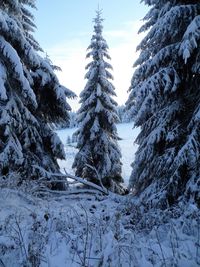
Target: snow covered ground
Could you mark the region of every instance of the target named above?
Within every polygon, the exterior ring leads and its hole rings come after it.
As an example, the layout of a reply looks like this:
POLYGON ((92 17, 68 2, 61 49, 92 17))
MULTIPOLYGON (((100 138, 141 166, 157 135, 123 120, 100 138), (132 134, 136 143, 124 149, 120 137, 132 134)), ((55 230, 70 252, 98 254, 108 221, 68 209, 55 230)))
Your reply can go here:
POLYGON ((163 218, 169 216, 169 212, 163 213, 155 210, 151 213, 145 214, 144 210, 135 206, 131 196, 117 196, 113 194, 109 196, 83 194, 72 196, 65 194, 59 196, 53 195, 42 199, 16 190, 2 189, 0 196, 0 267, 76 267, 80 266, 85 267, 195 267, 200 265, 200 232, 198 219, 199 213, 194 211, 190 215, 191 209, 189 207, 186 215, 179 214, 179 219, 172 219, 163 223, 163 218))
MULTIPOLYGON (((124 183, 128 186, 128 182, 131 172, 131 168, 130 164, 132 163, 134 159, 134 155, 137 149, 137 145, 134 143, 135 139, 139 133, 139 129, 137 128, 133 128, 133 123, 124 123, 122 124, 118 124, 117 127, 118 132, 119 136, 122 140, 119 141, 119 145, 121 149, 122 155, 122 164, 123 162, 122 171, 122 175, 124 179, 124 183)), ((67 142, 68 137, 72 138, 73 133, 78 129, 74 128, 72 129, 66 129, 57 131, 58 134, 60 138, 65 146, 66 154, 67 154, 66 161, 59 161, 59 162, 61 169, 66 168, 67 172, 73 174, 73 171, 71 167, 73 162, 73 160, 77 150, 74 148, 75 144, 71 145, 68 145, 67 142)))

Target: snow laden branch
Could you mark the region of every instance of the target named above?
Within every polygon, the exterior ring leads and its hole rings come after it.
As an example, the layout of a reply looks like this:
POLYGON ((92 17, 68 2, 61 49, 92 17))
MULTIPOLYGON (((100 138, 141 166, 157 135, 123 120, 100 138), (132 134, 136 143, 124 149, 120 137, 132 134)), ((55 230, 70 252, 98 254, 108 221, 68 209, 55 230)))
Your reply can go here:
MULTIPOLYGON (((94 189, 108 196, 109 192, 105 187, 97 185, 87 180, 77 176, 75 176, 66 172, 66 170, 65 169, 65 174, 59 173, 52 173, 47 171, 42 168, 37 166, 32 166, 37 169, 41 172, 42 176, 38 181, 39 182, 47 184, 58 183, 66 183, 68 189, 69 189, 69 184, 68 179, 71 179, 76 181, 77 182, 94 189), (51 179, 51 177, 56 177, 59 179, 51 179), (50 178, 48 182, 46 179, 46 175, 49 179, 50 178)), ((63 191, 61 191, 51 190, 47 188, 42 186, 39 186, 35 188, 31 191, 41 191, 45 190, 50 192, 54 191, 55 192, 59 192, 63 195, 63 191)), ((83 191, 81 190, 66 190, 68 191, 64 191, 68 194, 71 194, 76 193, 74 194, 80 193, 83 191)), ((83 189, 84 193, 87 191, 88 192, 90 192, 88 188, 88 190, 83 189)))

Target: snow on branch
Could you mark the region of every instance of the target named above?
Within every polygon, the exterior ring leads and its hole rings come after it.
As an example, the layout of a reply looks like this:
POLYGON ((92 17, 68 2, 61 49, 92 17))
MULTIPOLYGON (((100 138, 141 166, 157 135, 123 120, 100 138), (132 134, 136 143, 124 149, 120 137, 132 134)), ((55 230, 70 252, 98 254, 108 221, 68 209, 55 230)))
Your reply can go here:
POLYGON ((183 39, 180 48, 180 55, 181 53, 186 64, 188 60, 193 52, 198 46, 198 42, 200 38, 200 15, 198 16, 196 16, 189 25, 183 37, 183 39))
MULTIPOLYGON (((59 173, 53 173, 49 172, 42 168, 34 165, 33 167, 37 169, 43 173, 43 174, 45 173, 47 177, 55 177, 64 178, 61 180, 62 179, 54 180, 49 180, 49 182, 61 182, 67 183, 67 178, 74 180, 80 183, 90 187, 107 195, 109 194, 109 191, 107 190, 103 187, 99 186, 80 177, 76 176, 70 174, 65 171, 65 174, 59 173)), ((42 178, 38 180, 41 182, 43 182, 44 181, 48 183, 48 181, 44 180, 44 178, 42 178)))

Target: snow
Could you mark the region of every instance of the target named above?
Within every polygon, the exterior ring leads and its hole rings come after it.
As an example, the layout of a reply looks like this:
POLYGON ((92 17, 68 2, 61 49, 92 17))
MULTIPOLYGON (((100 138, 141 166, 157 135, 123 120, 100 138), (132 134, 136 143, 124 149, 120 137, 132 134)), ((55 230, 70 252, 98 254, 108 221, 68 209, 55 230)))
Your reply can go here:
POLYGON ((3 65, 1 63, 0 66, 0 99, 3 100, 7 100, 8 98, 6 93, 6 89, 4 85, 5 85, 6 77, 6 71, 3 65))
POLYGON ((22 91, 25 97, 28 97, 31 102, 36 106, 37 106, 36 99, 35 95, 28 82, 24 75, 22 65, 20 61, 20 59, 17 53, 9 43, 1 36, 0 37, 0 50, 2 54, 9 62, 13 68, 13 74, 14 76, 18 81, 21 85, 24 91, 22 91))
MULTIPOLYGON (((58 267, 65 266, 76 267, 80 266, 95 267, 120 266, 127 267, 131 266, 140 267, 159 267, 164 266, 168 267, 173 266, 183 267, 190 266, 197 267, 200 259, 198 247, 199 245, 199 238, 198 236, 199 226, 193 211, 191 218, 187 213, 187 217, 182 216, 177 220, 172 220, 154 227, 148 231, 144 231, 138 230, 142 223, 146 223, 146 229, 151 228, 151 224, 160 220, 161 212, 157 214, 148 214, 146 218, 142 219, 146 215, 131 202, 132 197, 123 197, 112 195, 106 197, 101 195, 89 195, 85 194, 77 195, 74 199, 67 196, 43 198, 38 198, 21 192, 8 189, 2 189, 0 196, 0 266, 13 267, 29 266, 48 267, 58 267)), ((190 208, 195 211, 198 217, 198 209, 190 208)))
MULTIPOLYGON (((122 140, 118 141, 121 150, 122 156, 122 176, 124 180, 125 185, 128 185, 129 179, 129 177, 131 173, 132 168, 130 166, 134 159, 134 155, 137 150, 137 145, 133 143, 139 133, 139 128, 137 128, 133 129, 133 122, 129 123, 117 124, 117 131, 119 136, 122 140)), ((75 147, 76 144, 74 143, 70 145, 67 144, 67 139, 69 135, 72 140, 72 136, 77 130, 77 128, 72 128, 70 129, 65 129, 57 131, 58 134, 61 140, 65 146, 66 156, 66 160, 59 160, 59 164, 62 170, 65 168, 69 173, 73 174, 73 171, 71 167, 74 160, 75 154, 77 153, 77 149, 75 147)))
POLYGON ((181 44, 180 49, 180 53, 182 53, 183 57, 184 61, 185 59, 185 64, 186 64, 191 55, 195 48, 196 49, 198 45, 198 43, 200 36, 200 15, 199 15, 195 17, 189 25, 183 37, 183 41, 181 44))

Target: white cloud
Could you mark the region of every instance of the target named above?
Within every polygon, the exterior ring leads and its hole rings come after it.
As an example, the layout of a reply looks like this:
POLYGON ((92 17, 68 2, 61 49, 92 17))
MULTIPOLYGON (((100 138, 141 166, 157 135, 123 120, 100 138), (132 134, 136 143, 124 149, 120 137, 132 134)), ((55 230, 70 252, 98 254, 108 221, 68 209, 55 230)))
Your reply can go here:
MULTIPOLYGON (((137 57, 136 48, 140 41, 142 36, 137 34, 138 31, 141 25, 141 21, 135 21, 123 24, 123 29, 108 31, 104 31, 104 36, 107 41, 110 48, 109 51, 112 59, 111 63, 113 67, 114 84, 116 89, 117 99, 116 99, 119 104, 124 104, 128 97, 127 91, 130 85, 131 78, 133 74, 133 70, 132 66, 137 57)), ((85 59, 86 53, 86 49, 89 44, 92 33, 88 33, 87 40, 83 37, 87 35, 84 32, 84 36, 80 33, 80 39, 76 39, 69 41, 67 41, 52 47, 50 46, 47 51, 53 63, 61 67, 63 71, 57 73, 61 83, 72 90, 78 95, 80 94, 84 87, 86 82, 84 79, 85 73, 85 67, 88 61, 85 59)), ((74 101, 70 103, 73 109, 77 109, 77 103, 78 102, 74 101)))

